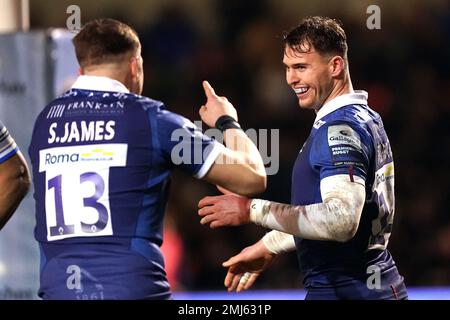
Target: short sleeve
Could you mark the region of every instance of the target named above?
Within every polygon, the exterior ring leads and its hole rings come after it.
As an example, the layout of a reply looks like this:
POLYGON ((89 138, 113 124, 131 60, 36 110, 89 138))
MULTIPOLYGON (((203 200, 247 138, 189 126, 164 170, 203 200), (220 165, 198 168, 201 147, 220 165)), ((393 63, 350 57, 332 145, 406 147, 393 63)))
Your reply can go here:
POLYGON ((150 119, 157 131, 157 144, 166 159, 174 165, 191 174, 200 179, 204 177, 215 161, 224 146, 206 135, 193 123, 188 119, 159 107, 158 107, 158 111, 150 119))
POLYGON ((2 163, 6 161, 18 152, 18 148, 14 140, 10 135, 7 129, 3 124, 4 123, 0 122, 0 163, 2 163))
POLYGON ((349 174, 350 170, 353 174, 366 180, 367 174, 369 170, 370 149, 370 137, 367 132, 353 125, 346 123, 330 123, 319 128, 313 139, 312 147, 310 155, 310 162, 313 168, 319 171, 321 180, 326 177, 341 174, 349 174))

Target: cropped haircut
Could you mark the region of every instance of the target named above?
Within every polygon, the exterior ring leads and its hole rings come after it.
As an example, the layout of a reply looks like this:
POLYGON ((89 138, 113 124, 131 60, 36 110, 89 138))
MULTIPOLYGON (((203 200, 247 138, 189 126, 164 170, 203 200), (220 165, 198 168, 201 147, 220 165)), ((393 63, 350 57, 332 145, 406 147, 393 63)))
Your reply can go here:
POLYGON ((120 62, 124 55, 128 53, 135 53, 141 46, 137 32, 129 26, 119 21, 112 19, 106 18, 104 19, 96 19, 86 24, 76 36, 72 40, 74 45, 78 61, 81 67, 106 63, 120 62))
POLYGON ((308 17, 302 20, 299 25, 287 33, 283 37, 285 48, 289 47, 294 51, 302 53, 309 52, 313 47, 319 54, 336 54, 347 60, 347 52, 348 48, 347 43, 347 38, 340 22, 334 19, 326 17, 315 16, 313 17, 308 17))

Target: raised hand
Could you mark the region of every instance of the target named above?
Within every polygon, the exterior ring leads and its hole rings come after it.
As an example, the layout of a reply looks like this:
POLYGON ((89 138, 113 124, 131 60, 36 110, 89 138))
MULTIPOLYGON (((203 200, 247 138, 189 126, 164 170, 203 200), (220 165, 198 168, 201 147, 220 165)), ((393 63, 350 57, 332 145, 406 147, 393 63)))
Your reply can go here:
POLYGON ((215 91, 207 81, 203 81, 203 86, 207 100, 206 104, 200 107, 199 114, 203 122, 204 122, 211 127, 215 127, 216 122, 219 117, 226 115, 233 117, 237 122, 238 120, 237 112, 234 107, 228 100, 226 97, 216 95, 215 91))

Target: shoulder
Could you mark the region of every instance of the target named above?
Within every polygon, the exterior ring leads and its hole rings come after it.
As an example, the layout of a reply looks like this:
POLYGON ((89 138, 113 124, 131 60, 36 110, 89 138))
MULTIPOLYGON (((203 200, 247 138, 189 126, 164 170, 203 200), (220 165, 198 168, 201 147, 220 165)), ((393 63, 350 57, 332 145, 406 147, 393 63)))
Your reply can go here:
POLYGON ((326 131, 330 134, 339 134, 344 129, 344 134, 347 134, 357 136, 363 139, 370 139, 371 135, 368 126, 369 122, 373 121, 380 118, 378 114, 367 106, 359 105, 349 105, 339 109, 323 118, 318 131, 326 131))
POLYGON ((151 122, 156 122, 159 126, 172 127, 194 128, 195 124, 191 121, 185 117, 175 112, 169 110, 163 102, 146 97, 142 96, 134 95, 135 103, 145 111, 151 122))
POLYGON ((127 94, 127 99, 133 104, 140 106, 144 111, 151 112, 159 112, 159 111, 164 109, 165 107, 163 102, 158 100, 151 99, 151 98, 134 94, 127 94))
POLYGON ((3 123, 4 122, 0 121, 0 143, 5 143, 3 142, 9 138, 7 137, 11 137, 10 136, 9 132, 7 128, 3 123))

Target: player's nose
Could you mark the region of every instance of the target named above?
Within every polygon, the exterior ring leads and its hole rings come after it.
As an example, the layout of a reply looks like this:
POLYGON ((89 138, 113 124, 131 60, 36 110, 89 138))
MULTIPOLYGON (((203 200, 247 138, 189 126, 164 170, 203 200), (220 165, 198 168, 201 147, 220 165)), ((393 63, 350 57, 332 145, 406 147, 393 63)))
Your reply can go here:
POLYGON ((288 85, 292 86, 298 83, 300 80, 296 73, 296 72, 291 71, 287 71, 286 74, 286 80, 288 84, 288 85))

